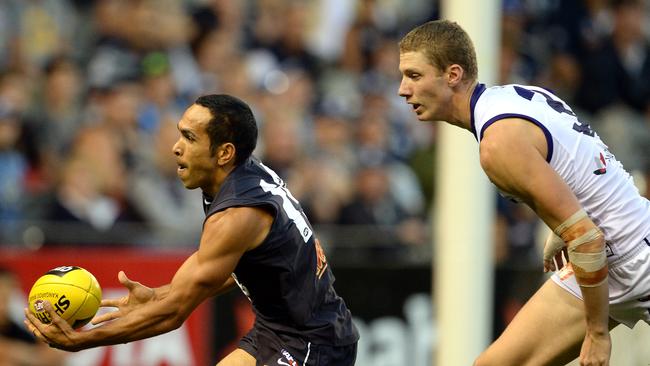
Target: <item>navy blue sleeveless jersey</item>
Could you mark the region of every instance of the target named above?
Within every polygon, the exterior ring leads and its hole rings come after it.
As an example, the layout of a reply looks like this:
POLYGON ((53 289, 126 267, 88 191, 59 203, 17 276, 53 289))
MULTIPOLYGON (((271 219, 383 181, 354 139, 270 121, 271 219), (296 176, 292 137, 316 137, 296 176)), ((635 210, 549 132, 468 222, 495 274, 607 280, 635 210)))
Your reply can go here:
POLYGON ((287 189, 283 181, 269 168, 264 166, 256 157, 252 157, 231 172, 214 199, 204 195, 204 209, 207 217, 231 207, 253 206, 270 208, 275 216, 270 232, 262 244, 244 254, 235 269, 233 276, 240 288, 251 300, 256 317, 256 325, 269 329, 281 336, 298 337, 313 343, 337 346, 351 344, 359 340, 358 332, 351 319, 351 315, 342 298, 337 295, 333 287, 334 277, 312 228, 299 204, 287 189))

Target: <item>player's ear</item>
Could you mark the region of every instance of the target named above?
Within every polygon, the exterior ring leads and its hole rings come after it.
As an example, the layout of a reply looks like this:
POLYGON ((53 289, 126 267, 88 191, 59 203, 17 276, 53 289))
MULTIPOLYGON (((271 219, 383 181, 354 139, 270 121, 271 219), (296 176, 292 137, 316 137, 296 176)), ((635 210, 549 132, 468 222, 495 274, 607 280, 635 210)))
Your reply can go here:
POLYGON ((225 165, 235 158, 236 150, 234 144, 228 142, 223 144, 218 147, 216 157, 217 155, 217 164, 221 166, 225 165))
POLYGON ((449 66, 448 66, 446 70, 447 80, 449 86, 453 87, 455 86, 462 81, 464 73, 464 69, 459 65, 457 64, 453 64, 449 66))

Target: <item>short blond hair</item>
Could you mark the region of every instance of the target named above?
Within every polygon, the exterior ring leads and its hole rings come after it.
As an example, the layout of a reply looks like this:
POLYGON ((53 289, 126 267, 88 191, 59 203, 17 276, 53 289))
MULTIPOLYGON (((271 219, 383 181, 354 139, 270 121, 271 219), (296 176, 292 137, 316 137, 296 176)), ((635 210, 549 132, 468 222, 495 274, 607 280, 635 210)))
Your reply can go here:
POLYGON ((478 76, 478 70, 475 50, 472 41, 467 33, 457 23, 446 20, 437 20, 425 23, 413 29, 400 40, 399 45, 400 53, 411 52, 422 52, 433 66, 443 71, 449 66, 453 64, 459 64, 464 70, 463 80, 476 80, 478 76))

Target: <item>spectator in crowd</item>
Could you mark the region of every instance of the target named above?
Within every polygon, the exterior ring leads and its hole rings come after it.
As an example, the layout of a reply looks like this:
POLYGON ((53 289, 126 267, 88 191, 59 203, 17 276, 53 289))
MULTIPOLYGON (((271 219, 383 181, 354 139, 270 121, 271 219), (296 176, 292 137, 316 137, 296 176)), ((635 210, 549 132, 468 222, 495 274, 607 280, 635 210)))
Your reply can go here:
POLYGON ((44 228, 47 244, 68 245, 101 243, 124 244, 140 237, 137 231, 131 231, 117 225, 141 221, 141 216, 128 200, 126 193, 127 186, 123 178, 126 174, 126 167, 119 154, 119 150, 112 136, 103 129, 97 128, 84 130, 77 138, 70 155, 63 164, 58 182, 53 193, 53 200, 45 219, 54 224, 44 228))
POLYGON ((139 125, 139 118, 140 107, 143 100, 142 96, 143 86, 138 80, 125 79, 115 81, 109 86, 97 91, 96 115, 89 117, 94 119, 84 123, 91 125, 93 129, 102 130, 98 133, 105 135, 111 139, 117 153, 121 158, 127 169, 133 168, 133 163, 136 158, 138 142, 149 137, 150 133, 144 127, 139 125))
POLYGON ((643 25, 645 21, 644 3, 640 0, 616 0, 612 2, 613 27, 610 35, 602 40, 598 46, 586 52, 581 62, 582 66, 582 80, 576 95, 576 103, 582 108, 594 114, 606 108, 616 104, 622 104, 640 113, 646 113, 650 107, 650 86, 647 82, 650 78, 650 46, 643 32, 643 25))
POLYGON ((76 9, 69 0, 53 0, 31 1, 8 0, 3 2, 3 13, 7 15, 6 20, 10 26, 6 27, 9 49, 9 67, 17 69, 30 75, 38 75, 49 60, 63 52, 73 52, 79 32, 77 33, 78 19, 76 9))
MULTIPOLYGON (((193 62, 190 50, 186 46, 191 34, 191 24, 189 15, 184 12, 179 2, 170 0, 147 0, 135 1, 116 0, 97 2, 93 20, 96 26, 97 42, 91 50, 87 67, 89 83, 92 87, 103 88, 111 85, 116 80, 131 79, 139 77, 141 61, 149 52, 158 51, 167 53, 170 58, 173 70, 189 68, 193 62)), ((184 78, 187 74, 175 76, 175 80, 181 92, 190 87, 184 78)))
POLYGON ((68 153, 76 133, 81 126, 82 120, 84 86, 82 82, 82 73, 77 63, 68 56, 57 56, 48 61, 43 69, 43 79, 37 90, 35 100, 29 111, 27 128, 35 146, 33 167, 35 175, 34 179, 39 179, 39 191, 49 189, 54 182, 55 172, 61 163, 60 159, 68 153))
POLYGON ((199 241, 203 217, 201 206, 201 196, 200 192, 185 189, 178 178, 176 170, 177 166, 174 160, 169 158, 171 146, 176 142, 178 135, 176 124, 177 119, 172 115, 168 115, 157 125, 157 131, 153 139, 153 144, 143 144, 142 151, 135 163, 135 167, 130 177, 129 188, 126 192, 135 209, 141 214, 147 225, 153 228, 154 236, 146 241, 162 246, 191 245, 199 241))
MULTIPOLYGON (((406 163, 402 162, 394 151, 391 139, 392 135, 390 123, 385 114, 381 114, 381 108, 367 108, 357 122, 356 135, 356 152, 360 164, 370 166, 383 165, 388 175, 389 192, 402 211, 414 216, 422 215, 425 206, 423 195, 416 176, 406 163)), ((381 103, 386 102, 382 97, 377 98, 381 103)))
MULTIPOLYGON (((357 163, 353 147, 350 121, 336 115, 314 114, 312 133, 302 140, 310 142, 304 145, 304 155, 297 163, 290 184, 294 195, 299 199, 304 210, 314 225, 332 225, 336 223, 341 206, 349 201, 353 190, 352 175, 357 163), (319 169, 314 169, 315 165, 319 169)), ((322 229, 321 234, 327 234, 330 230, 322 229)), ((333 241, 325 239, 322 243, 329 243, 333 241)))
POLYGON ((641 170, 642 150, 650 138, 650 125, 647 121, 650 117, 650 47, 643 30, 645 20, 644 3, 639 0, 614 0, 612 4, 613 29, 610 35, 602 40, 598 47, 586 53, 582 63, 582 81, 577 91, 576 98, 578 105, 592 114, 594 128, 608 143, 611 150, 630 171, 641 170))
POLYGON ((165 115, 179 116, 182 115, 184 106, 191 102, 179 93, 173 78, 170 62, 167 56, 161 52, 153 52, 146 55, 142 61, 140 74, 142 78, 141 83, 143 87, 143 99, 138 109, 138 127, 140 131, 149 134, 153 134, 159 127, 158 125, 165 115))
POLYGON ((380 163, 363 165, 357 170, 354 183, 355 189, 352 200, 342 207, 339 214, 338 224, 347 226, 351 226, 351 230, 345 230, 343 236, 337 240, 355 241, 365 247, 370 257, 379 260, 399 258, 405 258, 405 245, 415 245, 422 244, 424 239, 424 228, 421 220, 405 211, 391 193, 388 168, 380 163))
POLYGON ((19 149, 17 145, 22 131, 22 124, 20 116, 7 105, 0 104, 0 168, 0 212, 0 240, 4 241, 15 242, 19 223, 24 215, 24 189, 29 169, 27 159, 19 149))
POLYGON ((265 164, 275 171, 281 178, 288 181, 294 174, 296 165, 302 154, 300 140, 300 126, 298 122, 285 113, 278 110, 277 112, 267 116, 262 132, 261 140, 263 149, 262 154, 264 158, 265 164))

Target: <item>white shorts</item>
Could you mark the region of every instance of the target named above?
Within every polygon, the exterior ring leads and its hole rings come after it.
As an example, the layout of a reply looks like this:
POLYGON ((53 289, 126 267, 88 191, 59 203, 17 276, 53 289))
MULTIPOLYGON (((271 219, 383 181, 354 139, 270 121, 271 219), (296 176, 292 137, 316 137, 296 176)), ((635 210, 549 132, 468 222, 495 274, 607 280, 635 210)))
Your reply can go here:
MULTIPOLYGON (((609 275, 608 279, 609 291, 610 318, 631 328, 641 319, 650 325, 650 253, 649 238, 642 240, 633 250, 615 258, 609 260, 609 275)), ((561 287, 582 300, 582 294, 570 264, 552 275, 551 279, 561 287)))

